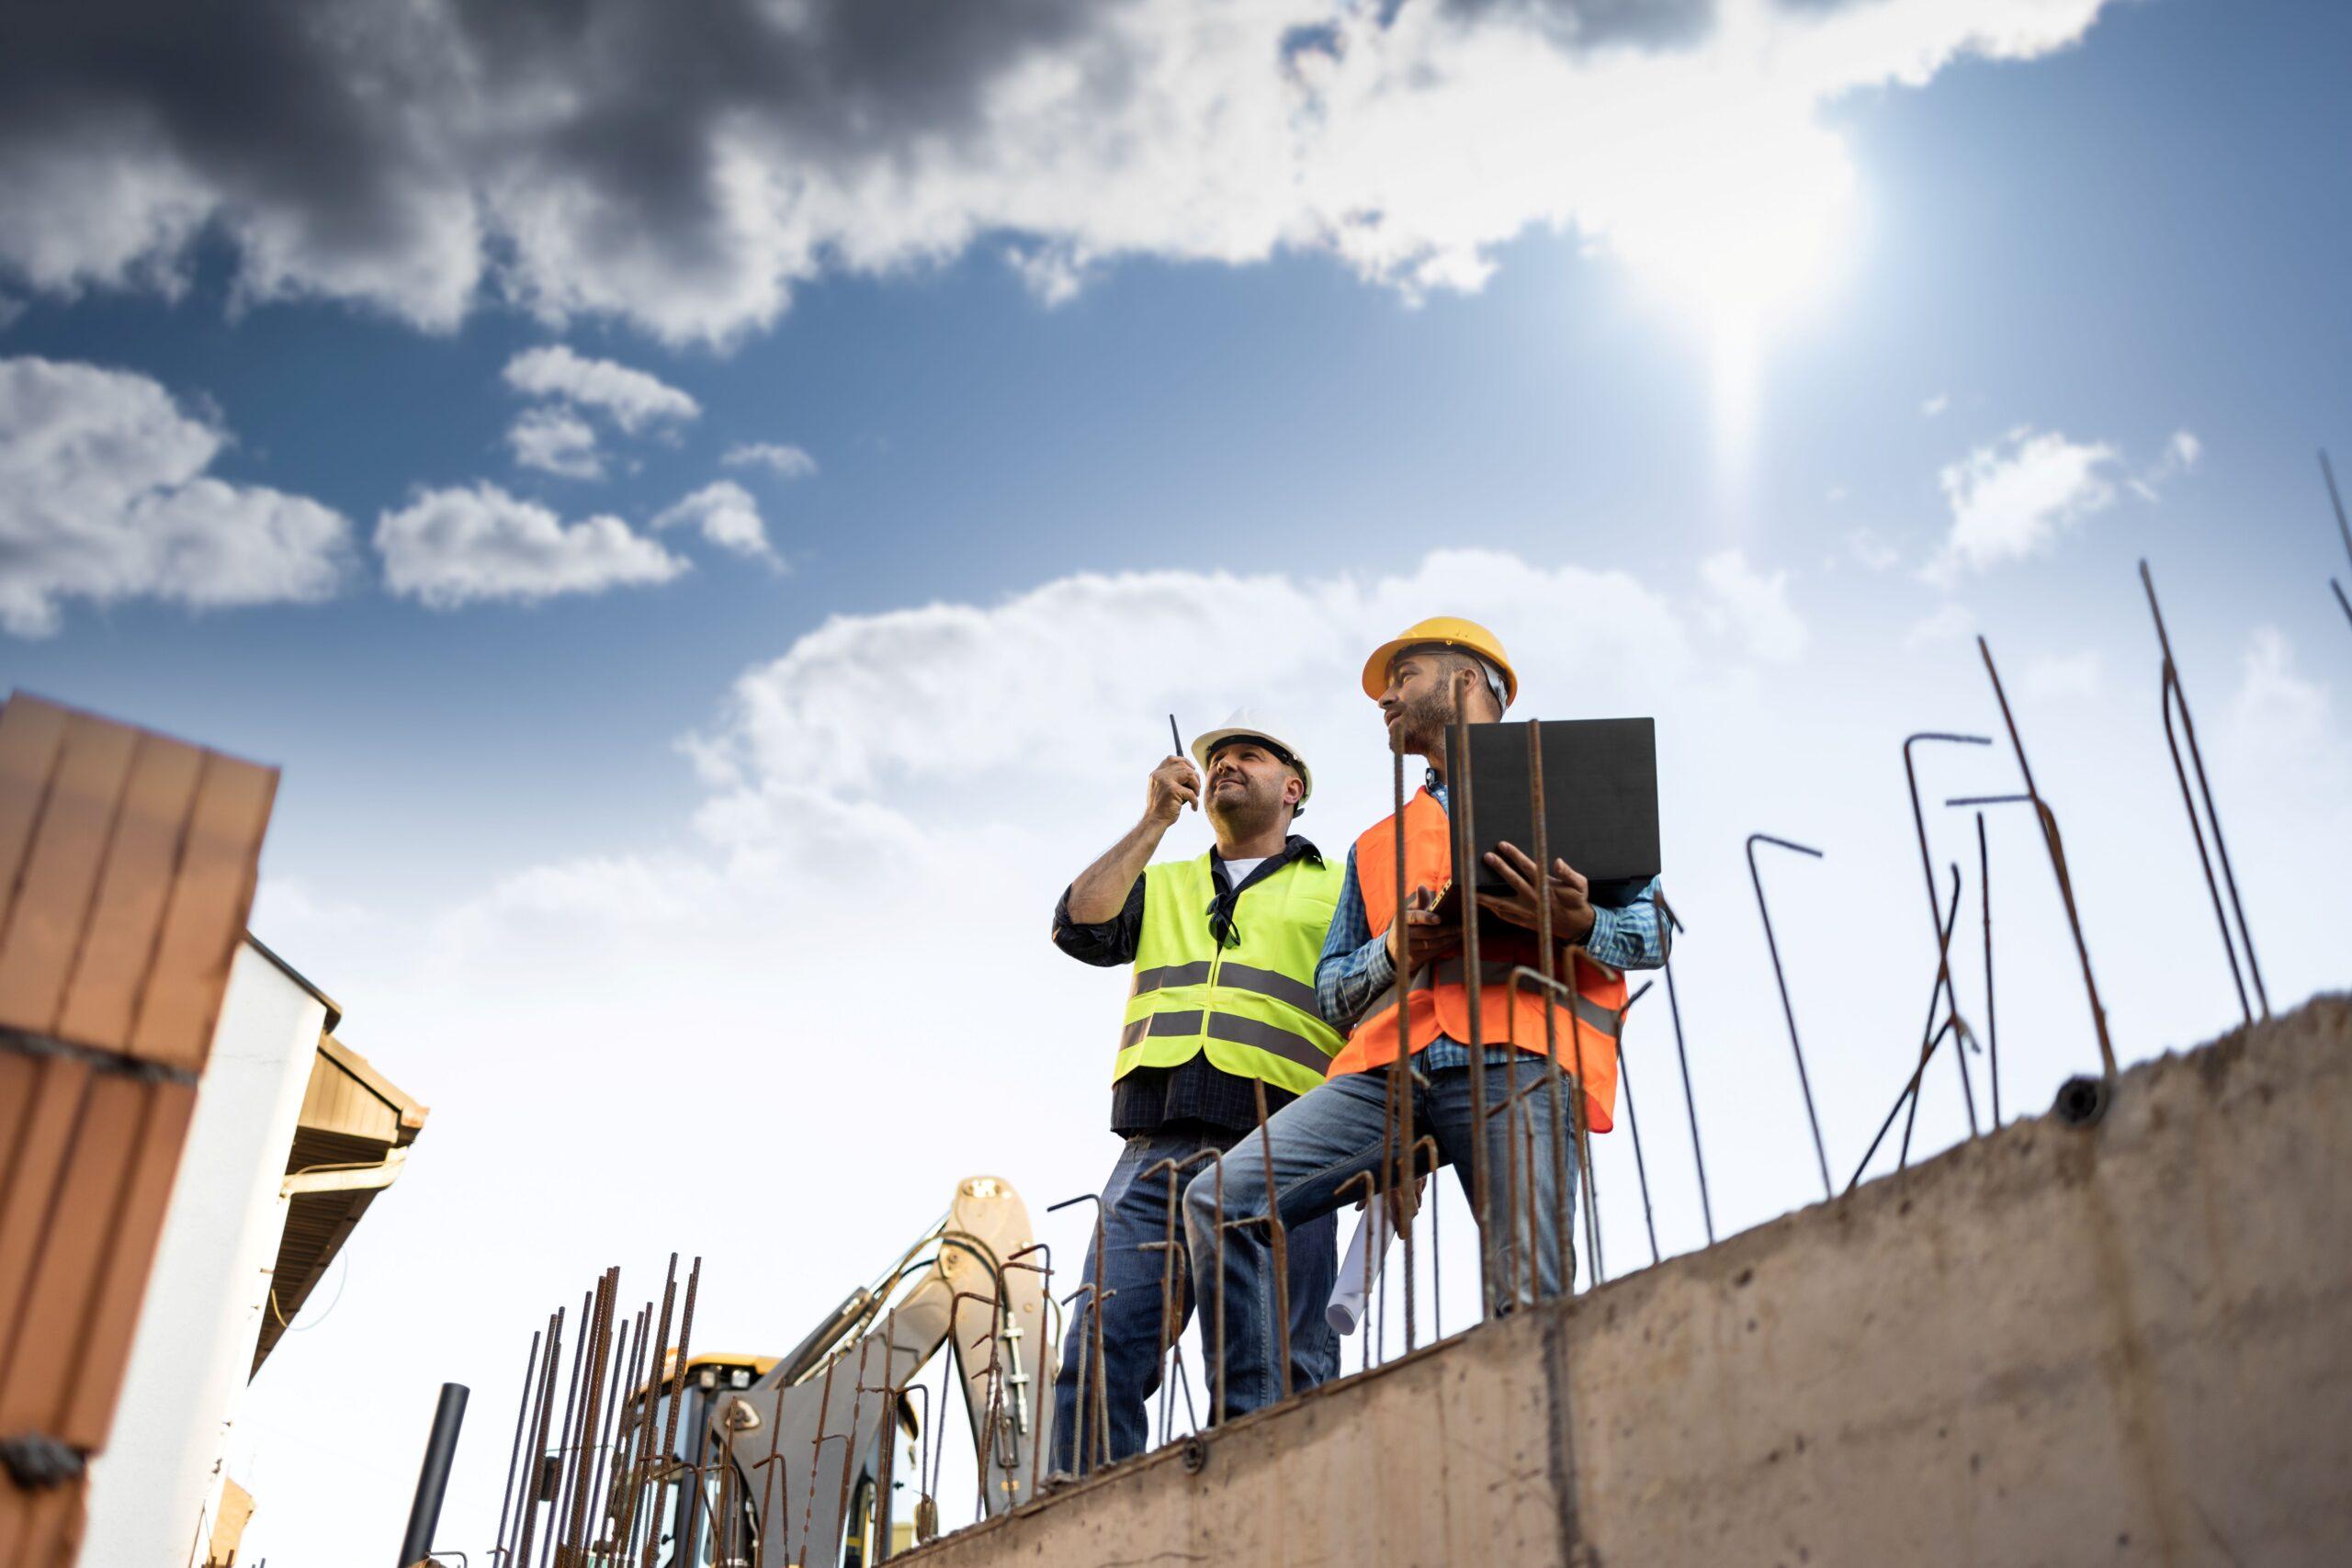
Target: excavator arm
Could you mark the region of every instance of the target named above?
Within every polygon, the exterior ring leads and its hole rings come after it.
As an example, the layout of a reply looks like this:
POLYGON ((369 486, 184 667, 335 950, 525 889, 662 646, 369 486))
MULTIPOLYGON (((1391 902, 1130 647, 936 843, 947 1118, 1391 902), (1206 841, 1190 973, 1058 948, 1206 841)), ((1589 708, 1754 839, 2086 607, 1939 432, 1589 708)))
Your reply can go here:
POLYGON ((1001 1179, 978 1175, 959 1182, 947 1218, 911 1249, 877 1289, 855 1292, 789 1356, 745 1388, 708 1403, 707 1451, 726 1468, 711 1506, 726 1517, 684 1538, 706 1537, 698 1560, 726 1568, 864 1568, 888 1554, 895 1493, 913 1495, 917 1539, 936 1534, 935 1475, 901 1474, 893 1428, 926 1433, 920 1453, 935 1445, 948 1411, 916 1407, 935 1396, 913 1393, 921 1371, 944 1346, 964 1396, 984 1511, 994 1516, 1031 1498, 1050 1445, 1054 1351, 1049 1331, 1046 1260, 1019 1195, 1001 1179))

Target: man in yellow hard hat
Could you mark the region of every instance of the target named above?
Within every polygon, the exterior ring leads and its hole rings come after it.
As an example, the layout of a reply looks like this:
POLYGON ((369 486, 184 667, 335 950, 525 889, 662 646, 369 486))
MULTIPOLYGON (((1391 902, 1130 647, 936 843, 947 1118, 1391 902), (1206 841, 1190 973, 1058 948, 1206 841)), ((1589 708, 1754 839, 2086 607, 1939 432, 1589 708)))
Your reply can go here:
MULTIPOLYGON (((1344 1035, 1321 1018, 1315 977, 1340 877, 1309 840, 1290 830, 1311 794, 1314 778, 1287 723, 1246 708, 1192 742, 1195 766, 1171 753, 1150 773, 1143 818, 1072 882, 1055 912, 1053 940, 1066 953, 1093 964, 1133 964, 1134 975, 1113 1066, 1112 1128, 1125 1145, 1101 1197, 1100 1248, 1090 1245, 1080 1299, 1057 1380, 1052 1472, 1079 1474, 1142 1451, 1148 1438, 1145 1403, 1160 1385, 1163 1327, 1181 1328, 1191 1312, 1184 1265, 1165 1253, 1170 1211, 1180 1185, 1257 1124, 1260 1096, 1270 1112, 1318 1086, 1344 1035), (1191 859, 1151 861, 1185 804, 1203 809, 1216 836, 1211 849, 1191 859), (1179 1283, 1172 1302, 1162 1293, 1172 1263, 1179 1283)), ((1286 1237, 1294 1379, 1310 1384, 1336 1372, 1339 1344, 1324 1315, 1337 1268, 1336 1219, 1327 1215, 1286 1237)))
POLYGON ((1573 1150, 1571 1129, 1551 1120, 1566 1095, 1524 1094, 1517 1115, 1489 1114, 1485 1129, 1475 1126, 1471 1084, 1475 1044, 1490 1111, 1539 1080, 1549 1039, 1581 1090, 1589 1128, 1605 1133, 1613 1115, 1616 1032, 1626 1000, 1622 970, 1659 966, 1668 948, 1654 900, 1656 879, 1596 898, 1585 876, 1555 859, 1549 885, 1555 974, 1573 983, 1573 995, 1553 998, 1524 986, 1515 1006, 1505 984, 1512 963, 1535 964, 1542 878, 1524 849, 1505 842, 1485 858, 1513 893, 1480 896, 1481 907, 1521 934, 1482 941, 1479 1030, 1474 1043, 1457 926, 1444 925, 1431 908, 1452 879, 1445 737, 1452 721, 1496 722, 1518 694, 1518 676, 1498 638, 1476 622, 1440 616, 1421 622, 1374 650, 1363 670, 1363 691, 1379 704, 1393 751, 1427 759, 1426 783, 1404 808, 1361 834, 1351 852, 1316 978, 1323 1019, 1348 1037, 1321 1091, 1295 1102, 1226 1154, 1222 1201, 1205 1179, 1188 1186, 1185 1208, 1198 1291, 1216 1289, 1210 1240, 1225 1222, 1227 1410, 1239 1415, 1277 1398, 1276 1369, 1264 1352, 1272 1308, 1265 1247, 1248 1223, 1276 1208, 1286 1227, 1333 1213, 1356 1178, 1381 1166, 1388 1126, 1387 1066, 1399 1053, 1396 975, 1406 974, 1404 1045, 1412 1055, 1413 1125, 1434 1137, 1440 1163, 1454 1165, 1467 1193, 1475 1140, 1487 1140, 1495 1273, 1491 1297, 1510 1305, 1565 1292, 1573 1276, 1570 1245, 1555 1217, 1574 1210, 1575 1156, 1555 1162, 1555 1137, 1573 1150), (1510 1163, 1508 1144, 1530 1116, 1536 1158, 1510 1163), (1523 1183, 1505 1211, 1501 1190, 1507 1168, 1523 1183), (1407 876, 1400 891, 1394 868, 1401 832, 1407 876), (1579 948, 1599 964, 1571 958, 1579 948))

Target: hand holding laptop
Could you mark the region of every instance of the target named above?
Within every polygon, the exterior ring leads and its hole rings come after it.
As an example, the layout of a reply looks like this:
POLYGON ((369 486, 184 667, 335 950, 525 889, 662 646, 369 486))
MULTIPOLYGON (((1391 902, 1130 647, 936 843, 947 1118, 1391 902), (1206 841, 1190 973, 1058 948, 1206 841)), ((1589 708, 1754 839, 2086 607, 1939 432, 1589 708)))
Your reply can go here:
MULTIPOLYGON (((1504 841, 1483 857, 1485 863, 1512 891, 1508 895, 1478 894, 1479 908, 1511 924, 1532 931, 1540 929, 1539 868, 1529 855, 1510 841, 1504 841)), ((1595 922, 1588 879, 1561 859, 1554 858, 1551 874, 1552 931, 1556 942, 1578 943, 1590 932, 1595 922)))

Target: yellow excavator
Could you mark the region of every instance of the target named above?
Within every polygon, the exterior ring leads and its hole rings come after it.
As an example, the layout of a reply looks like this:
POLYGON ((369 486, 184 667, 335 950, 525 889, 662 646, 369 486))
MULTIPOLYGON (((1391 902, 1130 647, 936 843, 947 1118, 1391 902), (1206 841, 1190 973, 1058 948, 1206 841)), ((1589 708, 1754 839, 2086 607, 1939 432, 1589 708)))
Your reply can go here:
POLYGON ((873 1282, 857 1288, 785 1356, 666 1352, 661 1372, 632 1393, 621 1410, 610 1488, 583 1568, 642 1568, 650 1543, 658 1568, 866 1568, 939 1533, 937 1495, 954 1389, 960 1388, 983 1511, 993 1517, 1032 1497, 1050 1450, 1055 1350, 1046 1250, 1035 1243, 1026 1207, 1007 1181, 978 1175, 958 1182, 949 1211, 873 1282), (923 1374, 944 1349, 939 1373, 923 1374))

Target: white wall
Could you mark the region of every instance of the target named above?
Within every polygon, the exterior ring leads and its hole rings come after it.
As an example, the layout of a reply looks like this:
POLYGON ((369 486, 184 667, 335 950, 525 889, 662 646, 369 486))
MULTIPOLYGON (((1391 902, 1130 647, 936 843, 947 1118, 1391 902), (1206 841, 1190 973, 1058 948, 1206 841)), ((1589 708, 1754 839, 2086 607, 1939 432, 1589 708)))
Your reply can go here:
POLYGON ((93 1465, 89 1530, 80 1561, 90 1568, 201 1562, 221 1487, 221 1461, 257 1343, 286 1212, 279 1188, 324 1019, 323 1005, 250 946, 240 945, 141 1314, 122 1397, 107 1448, 93 1465))

